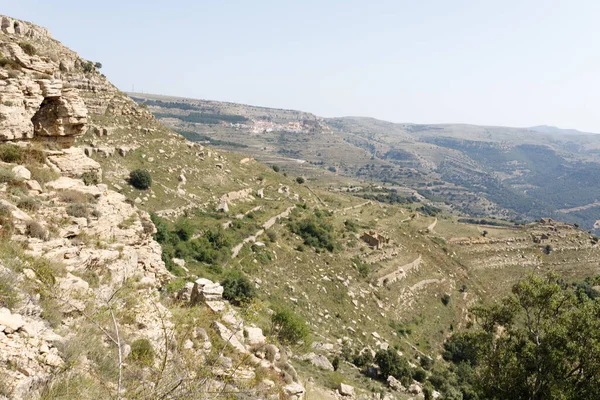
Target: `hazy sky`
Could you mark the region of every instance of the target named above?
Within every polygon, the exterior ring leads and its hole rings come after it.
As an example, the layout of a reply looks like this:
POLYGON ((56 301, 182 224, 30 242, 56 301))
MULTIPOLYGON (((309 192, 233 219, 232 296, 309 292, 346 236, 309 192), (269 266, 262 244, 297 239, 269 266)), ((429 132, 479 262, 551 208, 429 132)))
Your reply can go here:
POLYGON ((596 132, 600 130, 600 0, 491 1, 428 0, 394 1, 263 0, 229 1, 172 0, 168 1, 2 0, 1 13, 36 23, 50 29, 54 37, 86 58, 104 63, 103 72, 122 90, 164 94, 304 110, 323 116, 362 115, 398 122, 434 123, 455 122, 495 125, 526 126, 545 124, 596 132))

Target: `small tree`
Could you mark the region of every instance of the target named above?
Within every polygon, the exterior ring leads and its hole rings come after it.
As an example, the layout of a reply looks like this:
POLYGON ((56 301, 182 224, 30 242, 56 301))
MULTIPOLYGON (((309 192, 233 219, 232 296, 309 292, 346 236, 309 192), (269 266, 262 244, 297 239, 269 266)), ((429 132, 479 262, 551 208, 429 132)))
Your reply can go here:
POLYGON ((294 344, 300 341, 305 341, 308 337, 309 329, 304 320, 290 309, 283 309, 273 314, 271 320, 273 325, 273 329, 277 334, 280 340, 285 343, 294 344))
POLYGON ((380 369, 380 374, 385 380, 390 375, 397 379, 400 379, 404 377, 412 378, 412 372, 409 364, 407 360, 399 355, 395 349, 390 348, 386 350, 380 350, 376 353, 375 360, 380 369))
POLYGON ((150 174, 147 170, 137 169, 130 172, 129 183, 134 187, 141 190, 145 190, 149 188, 152 184, 152 178, 150 174))

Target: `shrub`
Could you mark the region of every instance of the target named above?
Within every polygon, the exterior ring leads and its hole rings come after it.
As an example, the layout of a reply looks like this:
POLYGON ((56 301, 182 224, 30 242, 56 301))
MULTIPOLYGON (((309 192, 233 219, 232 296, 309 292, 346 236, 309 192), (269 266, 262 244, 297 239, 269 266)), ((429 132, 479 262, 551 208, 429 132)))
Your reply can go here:
POLYGON ((55 180, 61 177, 59 173, 49 168, 37 167, 27 166, 31 173, 31 179, 34 180, 43 185, 44 184, 55 180))
POLYGON ((90 171, 92 172, 86 172, 82 174, 81 178, 86 186, 95 185, 99 184, 99 179, 98 174, 94 171, 90 171))
POLYGON ((150 174, 147 170, 136 169, 136 170, 131 171, 129 179, 129 183, 134 187, 141 190, 145 190, 149 188, 152 184, 152 178, 150 174))
POLYGON ((15 175, 11 170, 4 168, 0 168, 0 183, 8 183, 10 184, 18 182, 18 181, 15 175))
POLYGON ((273 165, 272 167, 273 171, 278 173, 279 171, 280 173, 280 167, 276 165, 273 165))
POLYGON ((271 320, 275 332, 276 332, 279 339, 282 343, 294 344, 307 339, 309 334, 309 329, 304 319, 299 316, 289 309, 282 309, 272 315, 271 320))
POLYGON ((385 380, 390 375, 398 379, 405 377, 411 378, 412 374, 410 366, 407 360, 399 355, 396 350, 391 348, 386 350, 380 350, 376 353, 375 360, 380 369, 379 373, 385 380))
POLYGON ((445 293, 441 298, 442 303, 446 306, 449 304, 451 297, 449 294, 445 293))
POLYGON ((249 279, 240 272, 236 271, 232 271, 221 283, 224 289, 223 297, 234 304, 238 305, 249 302, 251 300, 256 296, 255 286, 249 281, 249 279))
POLYGON ((65 190, 60 193, 59 198, 62 202, 69 203, 85 203, 90 202, 94 200, 93 196, 78 191, 72 190, 65 190))
POLYGON ((318 217, 322 214, 311 216, 299 221, 290 222, 289 226, 290 230, 304 239, 304 244, 316 248, 317 250, 324 249, 332 252, 337 248, 337 244, 334 239, 333 226, 320 217, 318 217))
POLYGON ((91 61, 87 61, 82 63, 82 68, 85 73, 89 73, 94 71, 94 63, 91 62, 91 61))
POLYGON ((354 355, 352 362, 357 367, 361 368, 368 365, 373 363, 374 359, 370 350, 366 350, 361 353, 358 353, 354 355))
POLYGON ((26 226, 26 235, 33 238, 37 238, 45 241, 48 235, 46 230, 39 222, 35 221, 29 221, 26 226))
POLYGON ((17 275, 13 272, 9 270, 0 271, 0 307, 6 307, 12 309, 19 303, 20 297, 18 286, 18 279, 17 275))
POLYGON ((10 208, 6 205, 0 204, 0 239, 9 239, 14 231, 14 226, 12 213, 10 208))
POLYGON ((334 371, 337 371, 339 367, 340 361, 340 360, 339 356, 335 356, 333 360, 332 361, 332 365, 334 369, 334 371))
POLYGON ((277 233, 274 231, 271 230, 267 232, 267 236, 270 242, 274 242, 273 243, 277 241, 277 233))
POLYGON ((18 201, 17 206, 18 208, 30 211, 36 211, 39 209, 40 205, 39 201, 32 197, 30 197, 26 196, 28 197, 23 197, 18 201))
POLYGON ((305 179, 302 177, 298 177, 297 176, 296 181, 298 184, 302 184, 305 183, 305 179))
POLYGON ((181 240, 186 241, 191 239, 195 233, 195 229, 187 218, 180 218, 175 225, 175 232, 181 240))
POLYGON ((0 160, 9 163, 16 163, 22 160, 23 154, 23 149, 18 146, 10 144, 4 144, 0 146, 0 160))
POLYGON ((26 42, 22 42, 18 44, 26 54, 30 56, 34 56, 36 54, 36 50, 34 46, 31 44, 26 42))
POLYGON ((141 338, 134 341, 131 345, 131 351, 128 357, 134 362, 143 365, 147 366, 151 366, 154 362, 154 358, 155 354, 151 343, 146 339, 141 338))
POLYGON ((89 212, 87 207, 86 204, 80 203, 76 203, 72 204, 69 204, 66 209, 67 214, 73 217, 80 218, 86 218, 89 216, 89 212))

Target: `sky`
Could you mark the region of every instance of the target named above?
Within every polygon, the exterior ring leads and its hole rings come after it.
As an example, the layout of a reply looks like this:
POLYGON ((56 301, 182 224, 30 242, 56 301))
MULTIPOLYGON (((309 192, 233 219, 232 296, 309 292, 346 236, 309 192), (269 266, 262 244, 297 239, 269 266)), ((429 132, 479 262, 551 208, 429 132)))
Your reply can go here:
POLYGON ((102 72, 121 90, 234 102, 307 111, 324 117, 345 116, 367 116, 395 122, 430 123, 464 123, 523 127, 543 124, 600 133, 600 23, 600 0, 495 1, 437 0, 404 1, 264 0, 173 0, 167 1, 113 0, 91 1, 53 0, 0 0, 0 13, 32 22, 50 29, 54 37, 87 59, 103 63, 102 72))

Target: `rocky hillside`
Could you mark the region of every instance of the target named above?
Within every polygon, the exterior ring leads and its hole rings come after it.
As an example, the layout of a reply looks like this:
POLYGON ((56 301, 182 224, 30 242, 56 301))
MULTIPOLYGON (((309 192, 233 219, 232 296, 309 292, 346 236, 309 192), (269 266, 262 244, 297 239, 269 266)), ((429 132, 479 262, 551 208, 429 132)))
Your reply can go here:
MULTIPOLYGON (((45 29, 2 16, 0 92, 0 399, 140 398, 397 399, 451 396, 460 389, 453 371, 442 357, 443 343, 455 331, 472 324, 469 306, 507 294, 512 284, 529 273, 555 271, 574 283, 596 274, 600 253, 597 239, 569 225, 545 219, 525 226, 492 219, 466 219, 442 212, 421 197, 404 202, 382 198, 366 199, 318 189, 282 163, 271 169, 246 154, 229 153, 189 140, 159 123, 148 110, 111 85, 92 62, 84 60, 52 38, 45 29), (374 355, 399 356, 410 373, 399 379, 383 373, 374 355), (135 169, 152 178, 139 186, 131 177, 135 169)), ((217 118, 207 103, 189 103, 202 118, 217 118)), ((278 124, 288 124, 296 115, 284 111, 278 124)), ((303 115, 306 126, 323 121, 303 115)), ((259 119, 259 108, 242 117, 259 119)), ((231 105, 232 116, 243 112, 231 105)), ((326 138, 328 133, 305 133, 326 138)))
POLYGON ((163 123, 195 141, 208 141, 221 148, 251 154, 261 161, 286 165, 295 171, 317 178, 323 186, 335 186, 341 176, 355 180, 351 184, 365 187, 365 182, 380 182, 401 193, 417 192, 440 205, 447 204, 457 213, 478 216, 492 216, 529 221, 547 216, 577 224, 589 230, 597 229, 600 220, 598 184, 600 135, 548 127, 518 128, 479 126, 460 124, 400 124, 360 117, 319 118, 306 113, 210 101, 164 97, 145 94, 131 94, 136 101, 147 106, 163 123), (307 126, 304 121, 314 121, 307 126))

